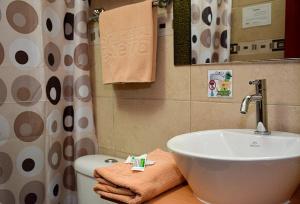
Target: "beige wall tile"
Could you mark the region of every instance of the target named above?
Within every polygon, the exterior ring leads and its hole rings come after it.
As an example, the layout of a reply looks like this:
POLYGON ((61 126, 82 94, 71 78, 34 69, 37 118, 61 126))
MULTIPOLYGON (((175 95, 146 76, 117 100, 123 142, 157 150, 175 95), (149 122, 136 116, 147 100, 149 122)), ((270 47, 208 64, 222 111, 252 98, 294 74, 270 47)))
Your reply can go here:
POLYGON ((124 152, 118 151, 114 149, 110 149, 105 147, 101 147, 100 145, 99 150, 99 154, 102 154, 112 156, 119 158, 125 159, 127 158, 129 154, 124 152))
POLYGON ((114 96, 114 93, 112 85, 106 84, 105 85, 101 82, 97 81, 96 82, 94 85, 94 95, 98 97, 110 97, 114 96))
POLYGON ((265 78, 267 81, 267 104, 286 105, 300 105, 300 96, 299 92, 300 88, 300 63, 290 63, 285 63, 252 64, 239 64, 221 65, 199 66, 192 66, 191 71, 191 100, 217 102, 231 102, 240 103, 245 96, 251 94, 255 93, 255 88, 249 85, 248 82, 255 79, 261 79, 265 78), (228 99, 212 98, 207 98, 207 71, 210 69, 233 69, 233 97, 228 99))
MULTIPOLYGON (((240 105, 239 103, 223 103, 201 102, 191 102, 191 131, 207 130, 212 129, 229 129, 234 128, 243 129, 256 128, 256 119, 255 104, 251 104, 250 108, 248 113, 244 115, 239 113, 240 105)), ((278 131, 300 133, 300 106, 289 106, 271 105, 267 105, 268 120, 269 130, 274 131, 278 131)))
POLYGON ((89 64, 91 65, 95 65, 99 66, 97 70, 97 71, 101 69, 101 52, 100 45, 89 45, 89 64))
POLYGON ((97 46, 90 46, 89 49, 89 56, 90 62, 91 76, 93 84, 92 86, 93 88, 93 95, 96 96, 110 97, 113 96, 113 90, 112 85, 104 85, 102 79, 101 60, 101 55, 100 51, 101 49, 99 45, 95 45, 97 46))
POLYGON ((110 149, 114 149, 114 144, 115 140, 113 136, 113 130, 114 126, 113 121, 114 121, 113 114, 113 98, 96 97, 96 101, 95 105, 96 121, 95 119, 96 127, 96 132, 98 139, 100 148, 101 147, 105 147, 110 149))
POLYGON ((173 66, 173 36, 168 36, 164 37, 160 37, 158 40, 157 67, 156 80, 154 83, 134 84, 120 84, 114 85, 114 90, 115 94, 118 98, 135 99, 165 99, 186 100, 190 100, 190 66, 176 67, 173 66))
POLYGON ((111 156, 115 156, 115 150, 113 149, 111 149, 104 147, 99 146, 99 154, 110 155, 111 156))
POLYGON ((269 105, 268 107, 269 121, 269 126, 271 130, 274 130, 288 132, 300 133, 300 106, 285 106, 269 105))
POLYGON ((245 115, 240 114, 240 104, 236 103, 221 103, 203 102, 199 102, 191 101, 191 131, 195 131, 215 129, 223 129, 248 128, 255 128, 255 109, 252 103, 249 109, 249 112, 245 115))
POLYGON ((117 151, 117 149, 114 154, 115 157, 126 159, 130 154, 126 152, 117 151))
POLYGON ((118 150, 113 149, 109 149, 105 147, 99 147, 99 154, 103 154, 119 158, 124 159, 126 159, 130 154, 126 152, 116 151, 118 150))
POLYGON ((256 66, 255 71, 257 78, 263 78, 267 79, 267 90, 268 104, 293 105, 300 105, 300 63, 286 63, 282 64, 272 64, 256 66))
POLYGON ((190 128, 190 103, 187 101, 178 101, 156 100, 125 100, 121 99, 116 101, 114 112, 114 130, 115 146, 118 151, 137 154, 140 154, 144 152, 148 152, 156 148, 161 148, 166 149, 166 142, 172 137, 184 133, 189 132, 190 128))

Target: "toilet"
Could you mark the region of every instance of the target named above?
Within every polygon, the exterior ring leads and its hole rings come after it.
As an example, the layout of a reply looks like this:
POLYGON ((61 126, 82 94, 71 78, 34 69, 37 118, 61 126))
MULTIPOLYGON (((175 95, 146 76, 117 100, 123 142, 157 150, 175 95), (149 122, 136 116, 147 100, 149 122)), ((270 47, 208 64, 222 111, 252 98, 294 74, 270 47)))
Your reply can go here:
POLYGON ((122 162, 125 160, 107 155, 103 155, 99 154, 100 155, 89 155, 81 157, 76 160, 74 165, 76 172, 77 186, 78 200, 78 204, 112 204, 112 202, 103 199, 97 194, 93 191, 93 188, 96 182, 93 176, 94 169, 98 167, 104 167, 112 165, 114 163, 118 162, 122 162))

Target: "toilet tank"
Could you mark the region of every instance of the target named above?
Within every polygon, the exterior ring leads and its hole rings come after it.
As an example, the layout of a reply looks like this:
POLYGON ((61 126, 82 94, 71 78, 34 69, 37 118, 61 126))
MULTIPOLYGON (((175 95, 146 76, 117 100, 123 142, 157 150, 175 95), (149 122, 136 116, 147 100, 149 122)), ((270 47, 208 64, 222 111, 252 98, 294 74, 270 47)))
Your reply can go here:
POLYGON ((116 162, 123 162, 124 160, 119 158, 113 157, 106 155, 88 155, 79 158, 76 160, 74 165, 76 172, 77 186, 78 200, 78 204, 112 204, 112 202, 103 199, 97 194, 93 191, 93 188, 96 182, 93 176, 94 169, 98 167, 104 167, 109 166, 116 162))

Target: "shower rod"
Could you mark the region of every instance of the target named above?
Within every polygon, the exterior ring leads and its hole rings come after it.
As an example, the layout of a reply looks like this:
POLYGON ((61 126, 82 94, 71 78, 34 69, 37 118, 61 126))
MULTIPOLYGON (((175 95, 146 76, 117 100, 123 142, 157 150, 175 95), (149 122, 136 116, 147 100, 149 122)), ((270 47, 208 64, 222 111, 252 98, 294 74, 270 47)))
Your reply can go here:
MULTIPOLYGON (((89 17, 89 22, 97 22, 99 18, 99 15, 106 10, 103 8, 99 8, 101 9, 95 9, 92 11, 92 15, 93 16, 89 17)), ((167 7, 167 6, 170 2, 172 0, 153 0, 152 5, 155 6, 160 7, 158 8, 163 8, 167 7)))

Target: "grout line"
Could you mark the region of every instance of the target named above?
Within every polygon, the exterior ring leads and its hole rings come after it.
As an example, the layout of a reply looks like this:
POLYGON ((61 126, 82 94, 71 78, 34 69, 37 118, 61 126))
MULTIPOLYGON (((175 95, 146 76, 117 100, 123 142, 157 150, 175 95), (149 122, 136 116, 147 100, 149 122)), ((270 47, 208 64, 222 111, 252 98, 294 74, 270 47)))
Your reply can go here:
MULTIPOLYGON (((239 102, 219 102, 203 101, 199 101, 193 100, 192 102, 200 103, 204 103, 219 104, 235 104, 233 105, 242 104, 239 102)), ((299 105, 297 104, 265 104, 268 106, 278 106, 293 107, 300 107, 300 103, 299 105)), ((253 104, 255 103, 251 104, 249 105, 255 105, 253 104)))
MULTIPOLYGON (((116 103, 115 105, 116 101, 115 98, 112 98, 112 124, 113 122, 112 127, 113 125, 112 130, 111 136, 113 141, 115 141, 115 131, 116 133, 115 128, 115 107, 116 103)), ((112 145, 112 147, 114 155, 116 155, 116 151, 115 142, 113 142, 112 145)))
POLYGON ((190 127, 190 132, 192 132, 192 77, 191 79, 192 73, 192 67, 191 66, 189 67, 190 71, 190 101, 189 99, 190 103, 190 120, 189 124, 190 122, 190 126, 189 129, 190 127))
MULTIPOLYGON (((240 104, 240 102, 238 101, 209 101, 195 100, 181 99, 163 98, 123 98, 112 96, 95 96, 98 98, 111 98, 117 100, 124 100, 141 101, 167 101, 184 102, 188 102, 192 103, 194 102, 199 103, 203 103, 220 104, 240 104)), ((277 104, 269 103, 271 104, 267 104, 267 106, 280 106, 295 107, 299 107, 300 105, 300 104, 277 104)), ((191 88, 190 90, 190 97, 191 95, 191 88)), ((190 81, 190 85, 191 87, 191 83, 190 81)))
POLYGON ((117 97, 103 96, 99 96, 97 97, 104 98, 113 98, 117 100, 135 100, 140 101, 138 100, 143 101, 171 101, 184 102, 188 102, 191 100, 185 99, 174 99, 158 98, 125 98, 117 97))

